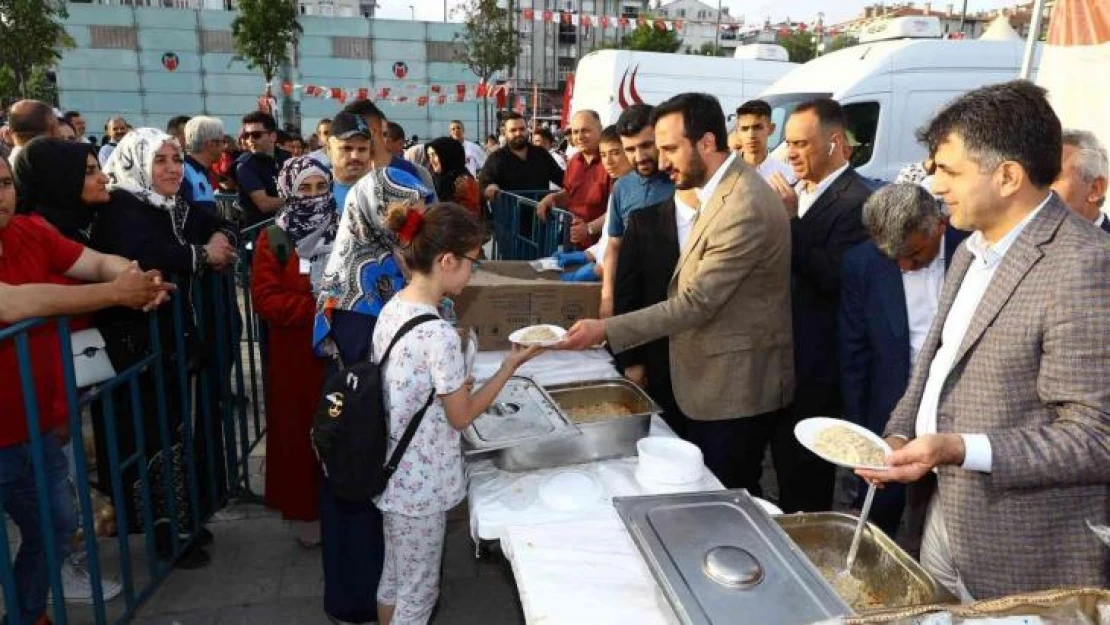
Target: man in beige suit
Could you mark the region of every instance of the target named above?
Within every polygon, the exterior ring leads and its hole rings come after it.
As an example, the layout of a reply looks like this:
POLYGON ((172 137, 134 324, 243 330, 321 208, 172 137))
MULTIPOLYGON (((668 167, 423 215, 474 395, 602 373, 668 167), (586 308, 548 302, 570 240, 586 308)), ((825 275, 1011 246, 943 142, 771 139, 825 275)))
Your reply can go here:
POLYGON ((669 336, 672 383, 677 404, 689 419, 684 435, 702 449, 707 466, 729 487, 744 487, 759 495, 760 462, 779 413, 792 400, 794 384, 790 296, 790 224, 780 199, 760 175, 728 150, 725 117, 717 99, 706 94, 684 93, 656 107, 653 117, 661 170, 670 174, 678 189, 696 189, 701 206, 697 211, 676 210, 680 257, 669 287, 669 299, 648 308, 603 320, 584 320, 572 327, 563 348, 582 349, 607 340, 617 353, 669 336))
POLYGON ((982 599, 1061 586, 1110 586, 1110 551, 1086 525, 1110 522, 1110 290, 1110 238, 1068 209, 1049 188, 1061 168, 1061 126, 1040 87, 1019 81, 974 90, 949 104, 921 133, 937 166, 932 190, 950 207, 952 226, 974 232, 956 251, 944 283, 935 319, 917 360, 906 392, 890 417, 885 434, 895 452, 887 459, 888 471, 858 471, 864 479, 912 483, 909 498, 928 502, 920 560, 940 581, 965 598, 982 599))

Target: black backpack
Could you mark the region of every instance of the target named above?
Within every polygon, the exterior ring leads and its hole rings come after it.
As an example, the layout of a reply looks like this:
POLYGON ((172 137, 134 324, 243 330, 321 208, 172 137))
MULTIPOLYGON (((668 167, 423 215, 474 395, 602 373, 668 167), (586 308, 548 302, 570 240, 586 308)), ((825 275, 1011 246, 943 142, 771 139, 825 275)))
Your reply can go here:
POLYGON ((389 437, 389 413, 384 401, 382 373, 387 359, 400 339, 417 326, 440 318, 432 314, 424 314, 409 320, 397 332, 378 365, 369 359, 339 371, 326 380, 321 401, 315 413, 311 436, 313 447, 336 497, 349 502, 365 502, 383 492, 435 396, 434 389, 422 408, 413 416, 392 455, 386 460, 389 437))

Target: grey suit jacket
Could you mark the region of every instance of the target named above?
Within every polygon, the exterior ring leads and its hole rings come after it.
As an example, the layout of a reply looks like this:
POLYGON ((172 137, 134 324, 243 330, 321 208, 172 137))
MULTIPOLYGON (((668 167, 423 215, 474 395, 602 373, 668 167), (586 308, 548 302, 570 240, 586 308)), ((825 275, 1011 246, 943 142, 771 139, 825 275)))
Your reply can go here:
POLYGON ((670 364, 674 394, 681 411, 695 420, 717 420, 756 415, 783 408, 793 399, 794 379, 790 292, 791 237, 789 219, 779 197, 755 170, 737 158, 725 173, 713 196, 704 203, 679 259, 664 302, 607 320, 608 341, 618 353, 666 336, 670 338, 670 364))
MULTIPOLYGON (((975 312, 940 396, 937 419, 939 433, 986 433, 992 448, 992 471, 988 475, 950 466, 938 469, 939 495, 956 566, 970 593, 978 599, 1056 587, 1080 585, 1105 587, 1110 584, 1110 549, 1098 541, 1085 522, 1108 524, 1110 515, 1110 329, 1110 238, 1072 214, 1055 195, 1023 230, 1001 262, 975 312)), ((942 328, 973 257, 964 242, 957 251, 944 284, 938 312, 916 365, 907 391, 892 415, 885 432, 911 438, 931 363, 939 347, 942 328)))

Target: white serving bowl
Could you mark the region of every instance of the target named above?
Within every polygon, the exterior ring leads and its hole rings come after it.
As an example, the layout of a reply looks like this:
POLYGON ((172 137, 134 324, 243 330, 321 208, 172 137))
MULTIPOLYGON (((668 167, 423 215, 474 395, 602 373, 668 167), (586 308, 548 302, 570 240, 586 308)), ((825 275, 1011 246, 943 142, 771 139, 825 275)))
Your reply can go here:
POLYGON ((666 437, 647 437, 639 440, 637 444, 638 458, 638 474, 651 482, 668 485, 682 485, 699 481, 704 473, 703 454, 698 447, 682 439, 666 437))

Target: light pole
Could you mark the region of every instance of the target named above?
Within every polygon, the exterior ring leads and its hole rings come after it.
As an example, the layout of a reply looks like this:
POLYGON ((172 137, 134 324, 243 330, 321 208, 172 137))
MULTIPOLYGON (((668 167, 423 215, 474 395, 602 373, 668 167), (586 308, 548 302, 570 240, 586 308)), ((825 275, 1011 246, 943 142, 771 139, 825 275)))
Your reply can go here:
POLYGON ((408 8, 410 8, 411 16, 411 21, 416 21, 415 14, 415 9, 414 5, 409 5, 408 8))
POLYGON ((443 5, 443 20, 445 23, 448 22, 448 4, 447 0, 444 0, 443 5))
POLYGON ((722 0, 718 0, 718 8, 716 16, 716 22, 714 42, 714 55, 716 55, 719 49, 719 43, 721 19, 722 0))

